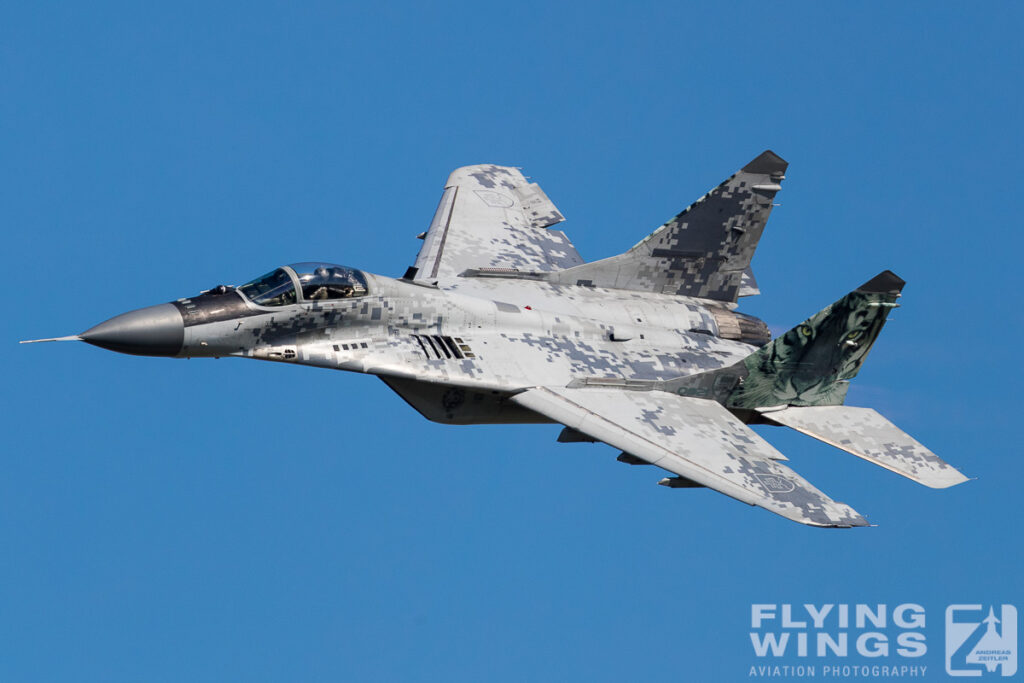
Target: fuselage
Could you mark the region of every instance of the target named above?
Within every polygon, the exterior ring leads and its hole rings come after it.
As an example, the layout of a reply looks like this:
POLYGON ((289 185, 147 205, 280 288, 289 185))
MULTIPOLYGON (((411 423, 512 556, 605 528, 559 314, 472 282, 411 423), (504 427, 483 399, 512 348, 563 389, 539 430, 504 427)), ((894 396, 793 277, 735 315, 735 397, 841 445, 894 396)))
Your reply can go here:
POLYGON ((539 377, 547 384, 565 385, 579 379, 666 380, 731 364, 751 354, 763 323, 707 301, 680 296, 496 278, 462 278, 438 286, 358 272, 359 284, 334 298, 324 298, 324 291, 304 281, 298 265, 277 270, 253 283, 268 283, 273 273, 282 284, 271 291, 270 285, 215 288, 200 295, 118 316, 82 334, 85 341, 123 352, 188 358, 209 357, 243 357, 373 374, 379 376, 429 419, 454 423, 533 421, 519 409, 500 405, 507 396, 537 383, 539 377), (123 319, 144 333, 147 312, 157 317, 166 334, 154 336, 151 325, 147 344, 132 348, 123 319), (294 294, 279 294, 289 286, 282 272, 296 285, 294 294), (742 336, 737 320, 747 329, 748 340, 722 338, 742 336), (177 329, 172 307, 181 317, 177 329))

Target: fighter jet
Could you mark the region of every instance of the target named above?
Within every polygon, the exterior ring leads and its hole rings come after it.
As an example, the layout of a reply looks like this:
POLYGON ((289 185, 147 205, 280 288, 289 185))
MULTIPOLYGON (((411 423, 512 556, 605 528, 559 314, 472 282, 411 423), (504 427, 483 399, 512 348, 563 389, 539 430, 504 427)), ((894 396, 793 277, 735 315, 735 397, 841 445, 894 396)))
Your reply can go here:
POLYGON ((74 336, 39 341, 78 340, 121 353, 181 358, 241 357, 376 375, 427 419, 446 424, 561 423, 559 442, 603 442, 622 452, 617 459, 629 465, 654 465, 673 475, 657 482, 671 488, 707 487, 800 523, 823 527, 858 527, 869 523, 849 505, 834 501, 784 464, 787 458, 747 426, 754 423, 789 427, 932 488, 946 488, 967 478, 872 409, 844 405, 849 380, 857 374, 906 283, 887 269, 774 340, 763 320, 736 311, 738 298, 760 293, 749 266, 789 164, 768 150, 621 255, 586 263, 563 232, 552 228, 565 219, 539 186, 514 167, 471 165, 452 171, 414 264, 398 279, 340 265, 313 262, 284 265, 239 286, 218 286, 190 297, 121 314, 74 336))

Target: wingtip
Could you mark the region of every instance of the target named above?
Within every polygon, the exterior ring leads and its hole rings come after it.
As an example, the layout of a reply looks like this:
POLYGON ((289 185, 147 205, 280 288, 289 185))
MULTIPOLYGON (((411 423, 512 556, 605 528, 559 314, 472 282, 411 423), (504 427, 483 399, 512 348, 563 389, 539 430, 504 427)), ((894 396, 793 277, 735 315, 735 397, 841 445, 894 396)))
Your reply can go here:
POLYGON ((740 169, 744 172, 754 174, 769 174, 784 173, 788 167, 788 162, 787 162, 771 150, 766 150, 740 169))
POLYGON ((873 527, 877 525, 871 523, 864 517, 851 508, 850 509, 854 516, 848 520, 844 520, 843 524, 841 528, 873 527))
POLYGON ((862 515, 857 514, 856 517, 828 525, 834 528, 862 528, 866 527, 868 528, 878 526, 867 521, 862 515))
POLYGON ((867 519, 847 504, 836 501, 830 501, 830 505, 809 513, 798 510, 782 511, 770 508, 767 509, 795 522, 808 526, 818 528, 848 528, 873 526, 867 519))
POLYGON ((946 489, 977 479, 973 477, 969 477, 958 471, 954 471, 956 473, 947 475, 943 477, 930 480, 914 480, 930 488, 939 490, 946 489))
POLYGON ((842 528, 869 527, 873 525, 862 515, 848 504, 836 501, 837 508, 829 517, 834 526, 842 528))

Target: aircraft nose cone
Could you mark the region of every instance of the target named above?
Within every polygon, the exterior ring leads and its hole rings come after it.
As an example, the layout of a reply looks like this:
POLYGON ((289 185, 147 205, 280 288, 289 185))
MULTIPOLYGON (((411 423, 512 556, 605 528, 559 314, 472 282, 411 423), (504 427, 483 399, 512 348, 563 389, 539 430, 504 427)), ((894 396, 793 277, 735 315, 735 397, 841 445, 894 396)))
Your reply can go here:
POLYGON ((89 329, 79 335, 83 341, 102 348, 128 354, 152 356, 176 356, 182 351, 184 337, 184 321, 178 309, 173 304, 161 304, 132 311, 116 316, 89 329))

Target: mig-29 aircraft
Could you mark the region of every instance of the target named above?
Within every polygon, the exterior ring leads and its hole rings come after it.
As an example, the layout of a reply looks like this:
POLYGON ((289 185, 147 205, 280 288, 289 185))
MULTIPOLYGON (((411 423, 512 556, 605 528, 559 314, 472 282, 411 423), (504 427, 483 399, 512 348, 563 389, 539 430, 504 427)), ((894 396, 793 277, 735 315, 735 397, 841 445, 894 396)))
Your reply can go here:
POLYGON ((857 374, 905 283, 887 270, 774 340, 763 321, 736 311, 736 298, 759 293, 749 266, 788 164, 767 150, 625 253, 586 264, 563 232, 550 228, 565 219, 543 192, 514 168, 486 164, 460 168, 451 173, 414 265, 398 280, 330 263, 299 263, 281 267, 240 286, 219 286, 198 295, 125 313, 63 340, 76 340, 128 354, 185 358, 234 356, 375 374, 427 419, 448 424, 561 423, 560 442, 604 442, 621 451, 618 460, 631 465, 655 465, 673 474, 658 483, 674 488, 707 487, 800 523, 828 527, 866 526, 868 522, 848 505, 834 501, 782 463, 788 459, 746 425, 785 425, 930 487, 946 488, 967 478, 870 408, 843 406, 849 380, 857 374))

